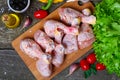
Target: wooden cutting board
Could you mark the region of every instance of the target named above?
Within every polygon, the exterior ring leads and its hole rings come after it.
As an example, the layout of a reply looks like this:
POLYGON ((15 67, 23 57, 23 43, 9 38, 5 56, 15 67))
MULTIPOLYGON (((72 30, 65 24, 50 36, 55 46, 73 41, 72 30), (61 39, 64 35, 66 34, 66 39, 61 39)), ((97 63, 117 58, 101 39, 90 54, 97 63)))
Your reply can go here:
MULTIPOLYGON (((36 24, 31 28, 17 38, 12 42, 12 45, 15 49, 19 55, 25 63, 26 65, 30 70, 36 78, 38 80, 50 80, 59 73, 75 61, 87 52, 92 48, 92 45, 84 49, 80 50, 77 51, 71 54, 66 55, 64 63, 58 68, 54 67, 53 68, 53 72, 51 76, 47 78, 42 77, 40 73, 37 71, 36 66, 36 60, 32 59, 20 50, 20 41, 25 38, 33 38, 34 33, 39 29, 43 29, 43 26, 46 20, 52 19, 60 21, 60 20, 57 9, 45 18, 36 24)), ((94 7, 91 2, 89 2, 81 6, 79 6, 77 0, 76 2, 72 2, 66 3, 63 5, 59 7, 69 7, 79 11, 83 10, 84 8, 88 8, 92 10, 93 11, 94 11, 94 7)))

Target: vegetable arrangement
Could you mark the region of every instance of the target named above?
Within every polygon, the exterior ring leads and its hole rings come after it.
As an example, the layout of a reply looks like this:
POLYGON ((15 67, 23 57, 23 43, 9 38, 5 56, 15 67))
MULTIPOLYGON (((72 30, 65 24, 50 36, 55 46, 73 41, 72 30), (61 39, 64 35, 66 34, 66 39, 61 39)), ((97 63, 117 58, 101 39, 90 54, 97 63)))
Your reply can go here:
POLYGON ((43 11, 44 10, 48 10, 52 4, 52 3, 56 3, 63 2, 63 0, 39 0, 40 2, 47 3, 47 5, 46 6, 42 6, 43 11))
POLYGON ((96 42, 94 44, 94 48, 96 55, 96 56, 98 60, 99 61, 105 64, 106 67, 110 74, 111 73, 116 73, 119 77, 120 75, 120 70, 119 72, 120 68, 120 0, 103 0, 102 2, 96 5, 96 9, 95 13, 97 20, 96 24, 94 26, 94 33, 96 37, 96 42))
POLYGON ((49 9, 52 4, 53 0, 48 0, 48 2, 46 6, 42 6, 42 9, 45 10, 49 9))
MULTIPOLYGON (((63 2, 63 0, 52 0, 54 4, 55 3, 63 2)), ((39 0, 40 2, 47 3, 49 1, 47 0, 39 0)))
POLYGON ((84 71, 84 75, 86 79, 87 78, 90 77, 92 73, 96 75, 98 69, 98 71, 101 71, 106 69, 106 68, 104 64, 102 63, 97 62, 96 59, 96 54, 94 53, 89 54, 86 58, 83 58, 82 61, 81 59, 79 63, 74 63, 70 66, 69 73, 66 77, 72 75, 72 73, 78 69, 79 68, 80 68, 84 71))

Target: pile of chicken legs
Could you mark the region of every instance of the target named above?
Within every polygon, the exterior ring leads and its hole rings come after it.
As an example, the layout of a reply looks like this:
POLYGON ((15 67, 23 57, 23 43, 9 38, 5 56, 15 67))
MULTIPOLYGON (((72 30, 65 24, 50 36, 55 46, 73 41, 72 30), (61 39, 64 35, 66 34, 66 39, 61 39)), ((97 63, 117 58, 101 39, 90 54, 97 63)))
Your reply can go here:
POLYGON ((92 29, 91 25, 96 23, 96 17, 92 15, 90 9, 85 9, 81 12, 78 11, 71 8, 60 8, 58 11, 61 21, 61 22, 54 20, 47 20, 44 25, 44 31, 42 30, 37 30, 34 34, 34 39, 27 38, 22 40, 20 44, 20 49, 26 54, 30 57, 33 58, 38 58, 37 63, 36 61, 36 66, 41 75, 45 77, 49 77, 52 73, 54 71, 52 71, 54 67, 60 67, 60 65, 64 62, 65 56, 65 55, 70 54, 73 52, 78 50, 79 49, 83 49, 91 45, 95 40, 95 38, 92 29))

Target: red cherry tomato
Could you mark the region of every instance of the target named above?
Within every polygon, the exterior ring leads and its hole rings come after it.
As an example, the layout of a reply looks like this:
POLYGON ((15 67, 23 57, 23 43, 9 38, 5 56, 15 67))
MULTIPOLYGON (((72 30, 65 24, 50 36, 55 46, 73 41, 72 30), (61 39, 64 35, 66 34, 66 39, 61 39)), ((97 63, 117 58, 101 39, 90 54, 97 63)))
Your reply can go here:
POLYGON ((104 64, 100 63, 97 63, 96 66, 96 70, 104 70, 106 68, 104 64))
POLYGON ((80 61, 80 65, 82 70, 86 71, 86 70, 90 69, 90 66, 86 59, 84 59, 80 61))
POLYGON ((87 60, 89 64, 94 64, 96 61, 96 57, 94 56, 97 56, 93 53, 92 53, 87 56, 87 60))
POLYGON ((48 14, 48 12, 44 10, 38 10, 34 12, 34 17, 38 19, 40 19, 45 18, 48 14))

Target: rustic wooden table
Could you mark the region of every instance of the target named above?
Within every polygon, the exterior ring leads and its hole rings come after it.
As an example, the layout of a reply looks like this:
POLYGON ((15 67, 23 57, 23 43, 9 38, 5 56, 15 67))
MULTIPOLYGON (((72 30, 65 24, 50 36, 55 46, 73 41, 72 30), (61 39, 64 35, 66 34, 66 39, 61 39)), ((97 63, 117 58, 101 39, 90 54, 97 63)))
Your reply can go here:
MULTIPOLYGON (((29 70, 25 65, 24 63, 18 55, 16 51, 12 48, 11 43, 11 41, 27 30, 29 28, 40 20, 38 20, 34 19, 33 17, 33 12, 38 9, 43 5, 45 4, 40 3, 36 0, 31 0, 31 4, 29 8, 25 13, 21 14, 19 14, 20 17, 22 21, 20 27, 17 28, 12 30, 11 29, 7 29, 1 21, 0 22, 0 80, 36 80, 35 78, 29 70), (22 31, 19 31, 19 30, 22 26, 24 21, 24 17, 27 16, 28 14, 31 18, 32 16, 33 20, 33 22, 31 26, 22 31)), ((67 68, 51 80, 86 80, 84 77, 84 74, 82 70, 79 70, 74 73, 74 74, 69 77, 64 77, 68 72, 68 68, 67 68)), ((102 71, 97 72, 97 75, 93 75, 87 79, 88 80, 120 80, 116 75, 112 74, 108 74, 106 70, 102 71)), ((0 0, 0 16, 4 13, 12 13, 9 9, 6 3, 7 0, 0 0)), ((52 5, 51 9, 48 11, 51 12, 56 8, 63 4, 65 1, 62 3, 52 5)), ((95 4, 101 1, 102 0, 93 0, 91 1, 95 4)), ((84 57, 92 51, 92 50, 90 51, 85 55, 78 60, 78 61, 84 57)))

